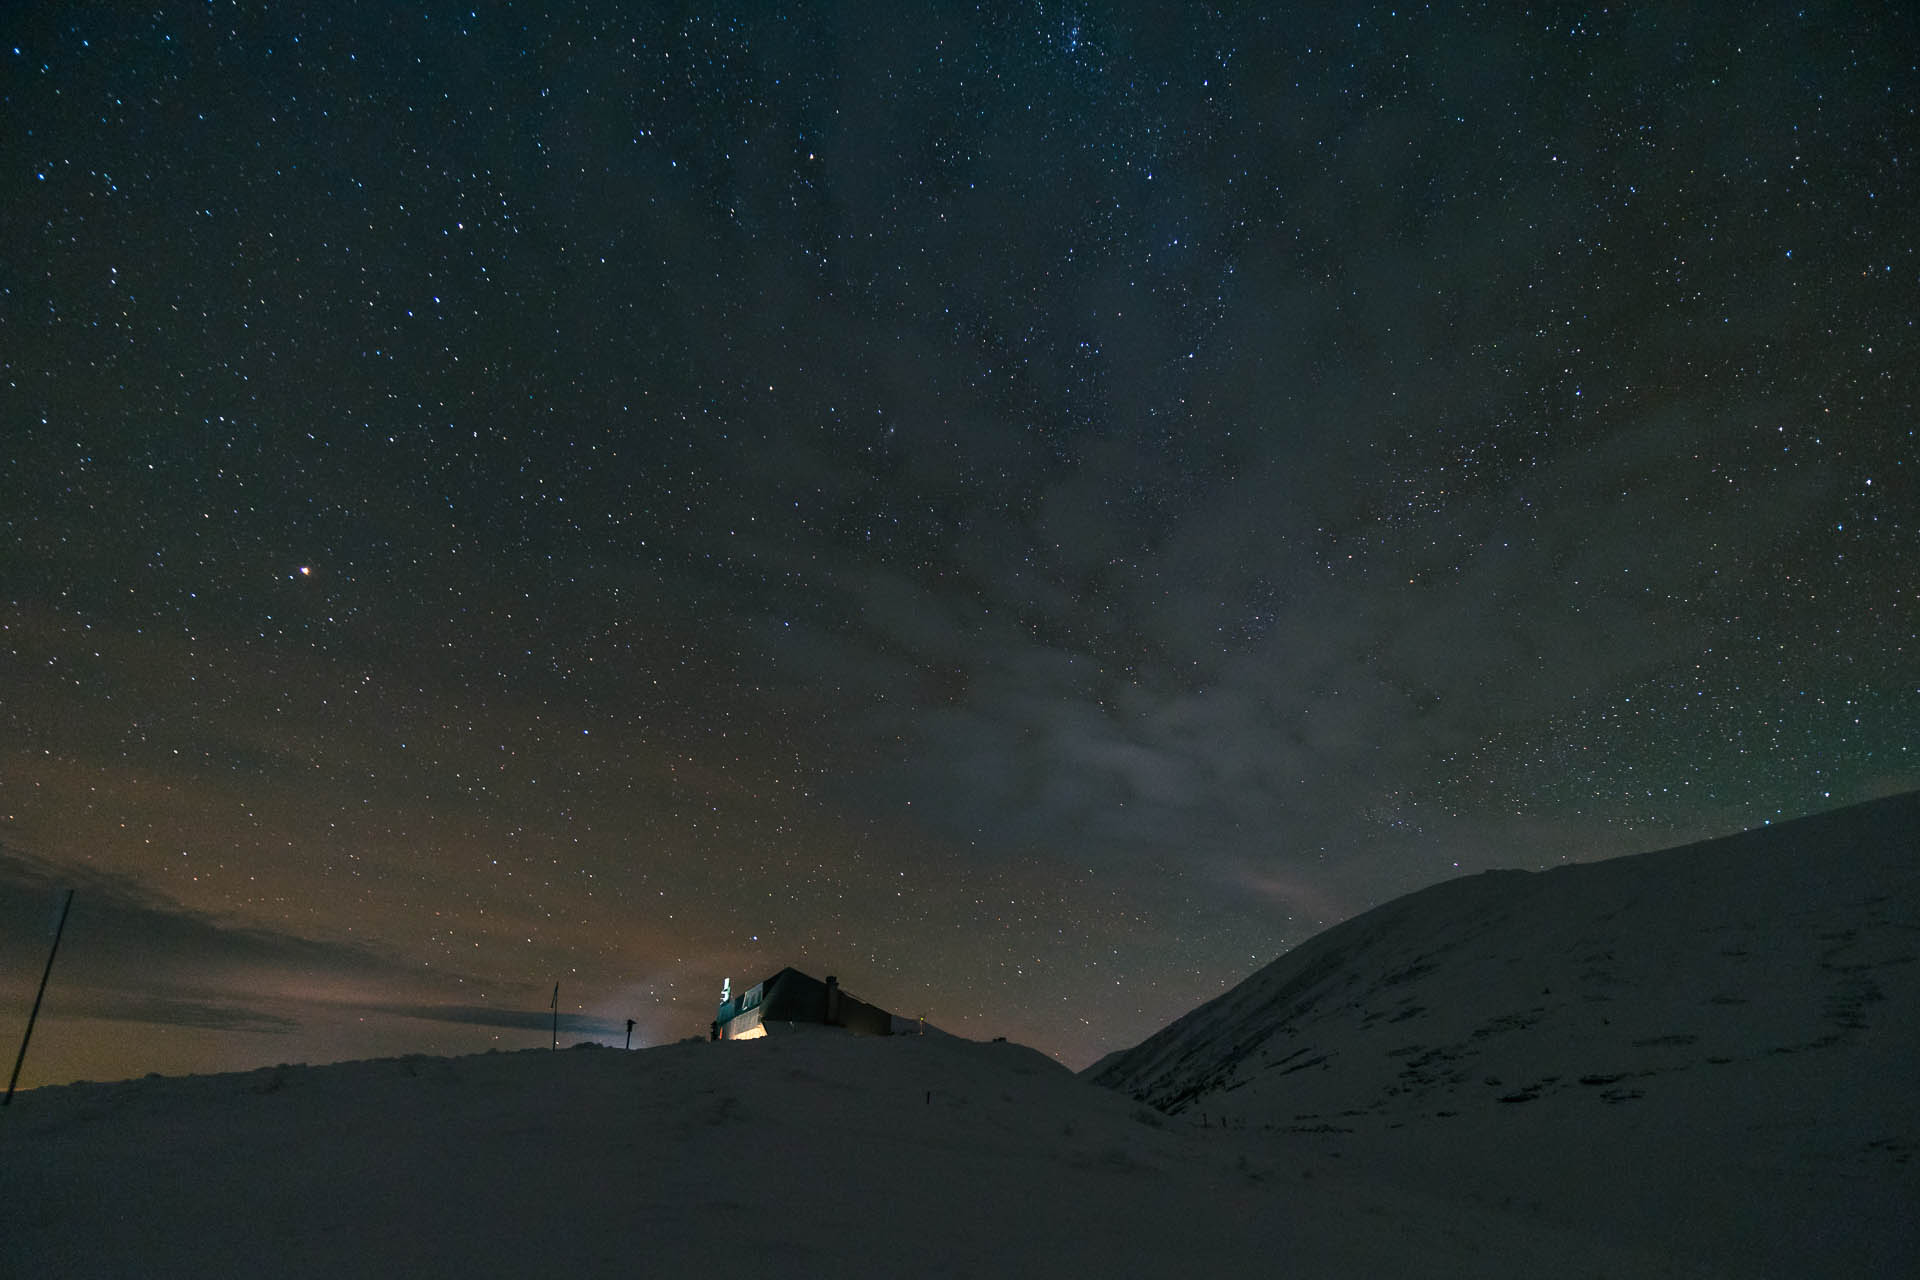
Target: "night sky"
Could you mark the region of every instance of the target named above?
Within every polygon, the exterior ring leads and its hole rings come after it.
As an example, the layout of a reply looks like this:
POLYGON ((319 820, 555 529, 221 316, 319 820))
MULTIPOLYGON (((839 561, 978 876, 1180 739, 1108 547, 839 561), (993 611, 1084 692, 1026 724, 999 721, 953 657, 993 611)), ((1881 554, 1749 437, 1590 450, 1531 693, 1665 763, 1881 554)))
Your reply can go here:
POLYGON ((1300 7, 1299 13, 1015 6, 162 5, 11 4, 0 40, 0 1033, 10 1058, 45 957, 55 888, 78 891, 23 1083, 547 1043, 556 980, 564 1040, 704 1036, 725 977, 738 989, 789 964, 964 1035, 1010 1035, 1077 1066, 1145 1035, 1330 924, 1443 877, 1655 849, 1920 786, 1920 54, 1912 5, 1300 7))

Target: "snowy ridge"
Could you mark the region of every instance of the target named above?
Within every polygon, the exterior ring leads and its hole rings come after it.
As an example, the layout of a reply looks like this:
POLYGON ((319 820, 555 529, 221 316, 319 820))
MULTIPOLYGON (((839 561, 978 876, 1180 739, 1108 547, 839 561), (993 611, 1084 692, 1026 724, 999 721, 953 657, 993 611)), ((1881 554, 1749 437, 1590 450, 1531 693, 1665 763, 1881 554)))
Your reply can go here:
POLYGON ((1496 872, 1447 882, 1397 900, 1321 934, 1136 1047, 1096 1063, 1087 1077, 1169 1113, 1269 1133, 1322 1133, 1374 1150, 1391 1138, 1394 1170, 1409 1181, 1454 1178, 1574 1216, 1595 1212, 1623 1229, 1711 1259, 1741 1256, 1767 1274, 1898 1274, 1915 1262, 1916 1153, 1920 1139, 1920 792, 1681 848, 1536 873, 1496 872), (1702 1241, 1703 1221, 1726 1237, 1702 1241))
POLYGON ((1691 1275, 1618 1244, 1501 1209, 1372 1185, 1363 1173, 1304 1152, 1261 1154, 1180 1125, 1080 1079, 1030 1048, 941 1037, 855 1038, 826 1030, 745 1042, 404 1059, 33 1090, 0 1118, 0 1275, 11 1277, 495 1276, 1014 1277, 1274 1274, 1333 1277, 1408 1274, 1459 1276, 1555 1274, 1567 1256, 1598 1260, 1599 1274, 1691 1275))
POLYGON ((1919 1275, 1920 1117, 1920 796, 1905 796, 1683 849, 1536 874, 1490 874, 1439 885, 1333 929, 1094 1073, 1102 1089, 1028 1048, 944 1036, 854 1037, 826 1029, 746 1042, 401 1059, 33 1089, 0 1116, 0 1276, 751 1276, 1850 1277, 1919 1275))

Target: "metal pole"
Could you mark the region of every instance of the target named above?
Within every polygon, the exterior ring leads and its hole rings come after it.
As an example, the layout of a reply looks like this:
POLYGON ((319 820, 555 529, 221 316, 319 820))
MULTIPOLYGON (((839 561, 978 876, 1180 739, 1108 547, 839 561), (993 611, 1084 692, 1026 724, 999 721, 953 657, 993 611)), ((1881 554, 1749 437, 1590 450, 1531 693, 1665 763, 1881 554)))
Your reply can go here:
POLYGON ((626 1022, 626 1042, 625 1049, 631 1050, 631 1037, 635 1024, 635 1020, 630 1018, 626 1022))
POLYGON ((75 890, 69 889, 64 900, 48 958, 30 1014, 25 1033, 12 1072, 4 1099, 0 1101, 0 1106, 10 1105, 41 1004, 74 895, 75 890))
POLYGON ((558 985, 557 981, 554 988, 551 1006, 553 1010, 553 1031, 552 1048, 557 1052, 557 1020, 558 1014, 557 1007, 558 985))

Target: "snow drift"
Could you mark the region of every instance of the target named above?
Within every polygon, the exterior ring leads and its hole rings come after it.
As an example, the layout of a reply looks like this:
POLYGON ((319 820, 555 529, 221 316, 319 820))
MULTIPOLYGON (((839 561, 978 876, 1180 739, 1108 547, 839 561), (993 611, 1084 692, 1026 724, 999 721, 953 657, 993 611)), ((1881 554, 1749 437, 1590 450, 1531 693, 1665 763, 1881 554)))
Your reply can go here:
POLYGON ((1567 1257, 1608 1260, 1598 1274, 1680 1275, 1613 1243, 1539 1224, 1508 1211, 1404 1191, 1379 1191, 1325 1159, 1259 1156, 1092 1086, 1031 1049, 942 1037, 859 1038, 825 1030, 745 1042, 392 1060, 33 1090, 0 1119, 0 1275, 80 1277, 402 1276, 459 1277, 550 1275, 824 1277, 1274 1274, 1329 1276, 1404 1274, 1408 1257, 1427 1275, 1552 1274, 1567 1257))

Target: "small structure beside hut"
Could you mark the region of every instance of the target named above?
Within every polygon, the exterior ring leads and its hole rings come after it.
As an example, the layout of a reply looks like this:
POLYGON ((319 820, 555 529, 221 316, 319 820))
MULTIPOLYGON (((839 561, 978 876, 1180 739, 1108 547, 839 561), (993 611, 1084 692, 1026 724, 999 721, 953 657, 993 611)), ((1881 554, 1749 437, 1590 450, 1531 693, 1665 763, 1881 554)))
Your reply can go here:
POLYGON ((886 1035, 913 1032, 918 1025, 853 997, 840 990, 837 978, 829 975, 823 982, 788 966, 736 997, 730 994, 730 982, 723 987, 722 1000, 710 1033, 715 1040, 749 1039, 807 1028, 836 1027, 855 1034, 886 1035))

